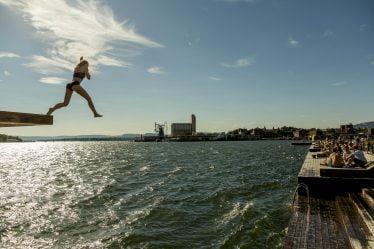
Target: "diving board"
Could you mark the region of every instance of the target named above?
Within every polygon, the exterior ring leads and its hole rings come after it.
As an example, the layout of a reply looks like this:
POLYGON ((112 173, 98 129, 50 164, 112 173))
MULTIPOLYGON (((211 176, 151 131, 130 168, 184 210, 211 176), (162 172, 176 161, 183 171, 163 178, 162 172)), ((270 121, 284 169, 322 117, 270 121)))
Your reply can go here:
POLYGON ((53 125, 53 116, 49 116, 42 114, 21 113, 17 112, 10 112, 0 111, 0 127, 8 127, 27 126, 48 125, 53 125))

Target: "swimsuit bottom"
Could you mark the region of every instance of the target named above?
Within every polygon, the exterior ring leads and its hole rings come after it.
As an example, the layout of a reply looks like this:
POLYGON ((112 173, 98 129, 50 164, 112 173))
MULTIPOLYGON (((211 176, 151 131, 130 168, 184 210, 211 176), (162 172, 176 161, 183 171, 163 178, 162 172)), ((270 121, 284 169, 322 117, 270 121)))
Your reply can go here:
POLYGON ((73 88, 72 87, 76 85, 80 85, 80 82, 76 81, 75 81, 71 83, 68 83, 66 86, 67 90, 68 89, 72 91, 73 91, 73 88))

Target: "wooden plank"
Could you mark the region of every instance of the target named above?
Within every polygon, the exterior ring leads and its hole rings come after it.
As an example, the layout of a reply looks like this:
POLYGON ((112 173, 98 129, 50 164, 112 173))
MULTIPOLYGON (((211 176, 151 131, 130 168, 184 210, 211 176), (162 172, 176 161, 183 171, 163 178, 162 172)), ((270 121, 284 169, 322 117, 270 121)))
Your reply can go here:
POLYGON ((343 248, 350 248, 349 244, 348 244, 346 238, 345 240, 343 229, 341 229, 336 208, 335 201, 336 200, 330 200, 326 202, 327 206, 321 210, 321 212, 326 214, 327 216, 325 221, 327 224, 328 232, 329 246, 326 248, 334 248, 338 249, 343 248))
POLYGON ((369 208, 366 203, 362 200, 360 196, 355 193, 349 193, 349 197, 361 217, 361 218, 365 223, 369 229, 373 238, 374 235, 374 217, 371 216, 369 208))
POLYGON ((0 127, 7 127, 26 126, 47 125, 52 125, 53 123, 53 116, 49 116, 40 114, 22 113, 16 112, 10 112, 0 111, 0 127))
POLYGON ((303 146, 310 145, 308 146, 312 145, 312 142, 293 142, 290 144, 298 146, 299 144, 299 146, 303 146))
POLYGON ((320 172, 320 176, 331 177, 352 178, 373 178, 373 185, 374 183, 374 166, 370 169, 358 168, 335 168, 321 167, 320 172))
POLYGON ((299 173, 299 176, 308 177, 316 177, 320 176, 320 170, 319 172, 320 164, 326 159, 324 158, 314 158, 315 153, 311 152, 308 152, 307 154, 304 162, 299 173))
POLYGON ((368 203, 368 204, 374 211, 374 189, 370 189, 366 188, 362 190, 362 195, 366 203, 368 203))
POLYGON ((327 199, 311 198, 310 206, 309 207, 305 197, 299 197, 297 205, 290 222, 283 246, 284 249, 302 249, 306 248, 321 249, 351 249, 349 241, 345 238, 345 234, 341 226, 338 217, 334 199, 327 199))
POLYGON ((312 152, 319 152, 320 150, 320 148, 310 148, 309 151, 312 152))
POLYGON ((365 158, 366 158, 368 162, 370 162, 374 161, 374 155, 372 154, 370 154, 366 152, 364 152, 365 156, 365 158))
POLYGON ((315 223, 315 246, 314 248, 322 249, 325 248, 323 244, 324 235, 322 232, 322 226, 320 204, 320 200, 312 198, 315 200, 311 202, 314 204, 312 206, 311 215, 315 217, 314 221, 315 223))
POLYGON ((307 197, 299 196, 294 210, 293 215, 289 224, 286 237, 283 246, 284 249, 307 249, 307 235, 306 237, 307 226, 306 226, 308 218, 309 212, 308 214, 307 197))
POLYGON ((364 221, 360 217, 352 202, 351 203, 347 197, 338 196, 337 199, 337 206, 338 212, 341 218, 342 225, 345 230, 347 238, 354 249, 355 248, 373 248, 374 246, 373 236, 364 221))

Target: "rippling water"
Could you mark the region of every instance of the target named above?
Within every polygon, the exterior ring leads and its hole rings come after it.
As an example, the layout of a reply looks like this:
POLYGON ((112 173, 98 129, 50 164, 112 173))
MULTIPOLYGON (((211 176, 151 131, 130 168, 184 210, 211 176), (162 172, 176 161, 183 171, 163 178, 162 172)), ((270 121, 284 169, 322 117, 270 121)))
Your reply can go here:
POLYGON ((296 184, 296 176, 308 148, 302 147, 292 147, 289 141, 249 141, 247 142, 170 143, 92 142, 9 143, 0 145, 0 248, 280 248, 290 216, 290 199, 296 184))

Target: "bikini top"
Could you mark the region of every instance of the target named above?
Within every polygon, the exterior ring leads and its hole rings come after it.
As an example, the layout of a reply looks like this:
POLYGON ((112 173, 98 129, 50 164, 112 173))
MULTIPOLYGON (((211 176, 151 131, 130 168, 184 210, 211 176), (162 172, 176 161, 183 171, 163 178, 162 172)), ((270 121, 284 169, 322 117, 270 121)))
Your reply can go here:
POLYGON ((83 72, 74 72, 73 76, 74 78, 78 78, 82 79, 87 75, 83 72))

